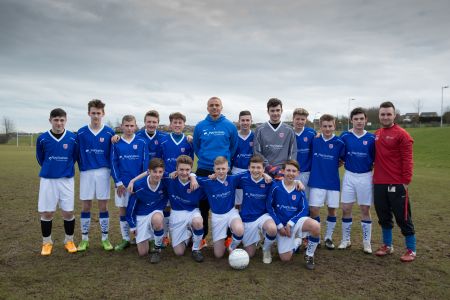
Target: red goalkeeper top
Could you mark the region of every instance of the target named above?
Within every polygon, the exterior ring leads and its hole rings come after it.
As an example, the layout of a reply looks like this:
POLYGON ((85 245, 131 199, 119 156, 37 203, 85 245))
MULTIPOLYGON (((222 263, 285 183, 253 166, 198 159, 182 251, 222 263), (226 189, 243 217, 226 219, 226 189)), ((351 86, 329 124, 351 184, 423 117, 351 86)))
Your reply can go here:
POLYGON ((408 184, 411 182, 413 171, 413 140, 409 134, 402 128, 395 123, 391 128, 380 128, 375 133, 376 137, 375 144, 375 156, 373 180, 374 184, 408 184))

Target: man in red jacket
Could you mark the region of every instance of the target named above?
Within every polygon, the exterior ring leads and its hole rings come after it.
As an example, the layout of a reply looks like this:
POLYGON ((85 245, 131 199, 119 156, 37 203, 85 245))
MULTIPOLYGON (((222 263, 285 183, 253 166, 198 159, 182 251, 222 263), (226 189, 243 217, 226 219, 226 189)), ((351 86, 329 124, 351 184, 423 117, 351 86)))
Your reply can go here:
POLYGON ((378 256, 385 256, 393 253, 392 238, 393 219, 392 214, 394 215, 396 222, 404 236, 407 250, 405 254, 400 257, 402 262, 412 262, 416 257, 416 241, 414 227, 411 217, 411 209, 408 194, 408 186, 411 181, 413 169, 413 140, 409 134, 402 128, 394 123, 396 114, 394 105, 390 102, 383 102, 380 106, 379 113, 379 117, 381 128, 376 131, 374 173, 373 177, 374 187, 374 203, 379 222, 382 228, 383 244, 374 254, 378 256))

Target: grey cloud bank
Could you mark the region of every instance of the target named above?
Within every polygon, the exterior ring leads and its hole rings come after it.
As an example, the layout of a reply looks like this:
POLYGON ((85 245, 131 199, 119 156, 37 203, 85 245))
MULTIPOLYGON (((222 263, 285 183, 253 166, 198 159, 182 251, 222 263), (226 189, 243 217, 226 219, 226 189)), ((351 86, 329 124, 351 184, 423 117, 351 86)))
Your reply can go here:
MULTIPOLYGON (((167 123, 170 112, 181 111, 187 115, 189 124, 194 124, 206 116, 206 99, 217 95, 223 99, 226 115, 235 121, 240 110, 250 109, 256 122, 266 121, 265 103, 269 97, 278 97, 284 101, 285 112, 301 106, 309 110, 312 115, 319 113, 346 114, 348 99, 353 97, 352 106, 376 106, 384 99, 393 100, 402 112, 414 111, 418 99, 422 100, 424 111, 440 111, 441 86, 450 83, 450 21, 448 17, 449 1, 226 1, 37 1, 10 1, 0 0, 0 99, 1 115, 12 117, 18 129, 26 131, 42 131, 48 128, 48 112, 55 107, 65 108, 69 115, 68 128, 75 130, 87 122, 86 103, 93 98, 103 99, 107 104, 106 118, 114 122, 127 113, 135 114, 141 126, 144 112, 153 108, 160 111, 163 123, 167 123)), ((450 105, 450 91, 446 97, 446 106, 450 105)))

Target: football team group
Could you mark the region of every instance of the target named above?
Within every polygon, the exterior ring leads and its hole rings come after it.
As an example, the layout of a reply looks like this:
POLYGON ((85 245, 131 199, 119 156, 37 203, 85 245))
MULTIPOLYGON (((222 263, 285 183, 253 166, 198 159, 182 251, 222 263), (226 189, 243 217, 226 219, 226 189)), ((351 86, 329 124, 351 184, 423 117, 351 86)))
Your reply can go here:
POLYGON ((205 260, 201 250, 212 241, 214 256, 219 258, 241 246, 252 258, 261 244, 263 263, 272 263, 272 249, 275 243, 280 260, 289 261, 294 253, 303 248, 306 268, 311 270, 315 268, 314 253, 321 244, 321 207, 327 206, 323 245, 327 250, 351 248, 352 206, 357 202, 361 215, 362 251, 372 255, 371 237, 372 227, 370 208, 373 203, 382 231, 382 244, 373 254, 384 257, 393 253, 392 236, 393 216, 405 239, 406 251, 399 259, 404 262, 414 261, 416 254, 416 242, 408 189, 413 169, 412 147, 413 141, 409 134, 395 123, 396 111, 392 102, 382 102, 379 108, 380 128, 374 134, 366 131, 367 115, 363 108, 354 108, 349 115, 352 128, 339 136, 335 135, 335 118, 328 114, 321 115, 319 123, 320 132, 306 126, 308 113, 303 107, 293 110, 292 127, 281 121, 283 110, 282 101, 273 97, 266 103, 269 120, 251 131, 252 119, 250 111, 240 111, 238 128, 222 114, 222 100, 215 96, 207 101, 207 116, 195 126, 193 136, 183 134, 186 118, 180 111, 170 114, 170 133, 159 131, 159 113, 152 109, 144 115, 145 128, 138 130, 135 116, 125 115, 122 119, 120 136, 102 122, 105 105, 101 100, 93 100, 88 103, 89 124, 79 129, 76 134, 65 129, 67 118, 66 112, 60 108, 53 109, 50 114, 51 129, 39 136, 36 148, 37 161, 41 167, 38 205, 43 241, 41 255, 50 255, 53 248, 51 233, 54 214, 59 205, 62 214, 65 232, 64 247, 70 253, 88 251, 92 201, 97 202, 103 250, 121 251, 135 243, 140 256, 150 256, 150 263, 158 263, 161 259, 161 250, 170 246, 176 255, 183 255, 188 247, 196 263, 205 260), (110 176, 115 182, 115 204, 119 209, 121 242, 114 246, 110 243, 108 202, 110 198, 110 176), (81 240, 77 247, 74 243, 75 218, 74 211, 74 164, 79 166, 81 211, 80 216, 81 240), (337 248, 332 240, 337 220, 337 209, 342 206, 342 238, 337 248), (339 173, 341 165, 346 169, 341 183, 339 173), (197 158, 197 166, 194 171, 194 154, 197 158), (212 239, 206 238, 211 231, 212 239))

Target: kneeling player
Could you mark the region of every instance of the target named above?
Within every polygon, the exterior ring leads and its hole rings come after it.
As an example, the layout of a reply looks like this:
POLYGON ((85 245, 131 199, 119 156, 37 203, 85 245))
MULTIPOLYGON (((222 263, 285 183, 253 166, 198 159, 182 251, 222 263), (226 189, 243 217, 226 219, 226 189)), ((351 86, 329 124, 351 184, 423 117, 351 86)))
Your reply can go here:
POLYGON ((275 240, 277 233, 277 229, 275 223, 271 217, 267 212, 266 203, 268 193, 272 187, 272 183, 266 183, 263 176, 264 168, 264 161, 263 157, 259 155, 255 155, 250 160, 249 169, 250 173, 246 172, 241 178, 239 185, 243 190, 243 198, 240 215, 244 223, 244 228, 243 245, 250 257, 253 257, 256 251, 256 245, 260 240, 260 231, 265 235, 263 249, 263 262, 267 264, 272 262, 271 247, 275 240))
POLYGON ((226 248, 224 242, 227 235, 227 229, 230 228, 232 232, 232 242, 228 248, 229 252, 233 251, 242 241, 244 230, 244 226, 238 211, 234 206, 235 198, 235 191, 240 178, 238 177, 227 176, 229 169, 228 161, 224 156, 218 156, 214 162, 214 172, 216 179, 198 177, 199 183, 204 189, 207 195, 212 214, 211 220, 212 222, 212 234, 214 246, 214 253, 215 257, 220 258, 225 254, 226 248))
POLYGON ((198 208, 199 202, 204 196, 202 189, 192 190, 190 184, 190 175, 193 164, 192 158, 186 155, 180 155, 176 161, 176 166, 177 178, 168 180, 167 187, 170 204, 172 209, 169 221, 170 236, 172 237, 172 244, 175 254, 180 256, 184 254, 186 246, 191 236, 193 241, 192 250, 192 258, 198 262, 202 262, 204 258, 200 250, 200 244, 204 233, 203 226, 203 220, 198 208))
POLYGON ((39 136, 36 145, 36 157, 41 169, 39 174, 40 178, 40 182, 38 208, 41 218, 41 227, 43 239, 43 243, 41 255, 47 256, 51 254, 53 246, 53 242, 51 236, 52 224, 52 220, 58 204, 61 210, 64 221, 65 237, 65 249, 70 253, 78 252, 74 244, 73 237, 75 224, 74 213, 74 164, 78 156, 78 146, 75 134, 65 130, 66 118, 66 112, 59 108, 51 110, 49 120, 52 126, 51 130, 39 136))
POLYGON ((127 220, 130 226, 130 231, 136 233, 136 240, 138 252, 140 256, 144 256, 148 254, 149 250, 149 244, 147 240, 154 239, 155 243, 155 249, 150 258, 150 263, 156 263, 160 262, 160 254, 162 241, 164 232, 163 225, 164 218, 163 211, 167 204, 167 198, 164 185, 161 181, 164 173, 164 162, 158 158, 153 158, 149 164, 149 175, 136 181, 133 186, 133 193, 130 197, 127 209, 127 220))
POLYGON ((314 270, 314 260, 313 256, 319 242, 320 232, 320 224, 314 219, 307 217, 309 212, 308 207, 308 203, 304 192, 295 189, 295 179, 298 174, 299 168, 297 161, 293 160, 288 160, 284 166, 284 177, 282 181, 275 183, 273 188, 268 197, 267 202, 267 208, 271 216, 277 225, 278 231, 277 240, 279 257, 283 261, 289 261, 296 246, 295 238, 302 232, 309 232, 308 243, 305 257, 307 269, 314 270))

